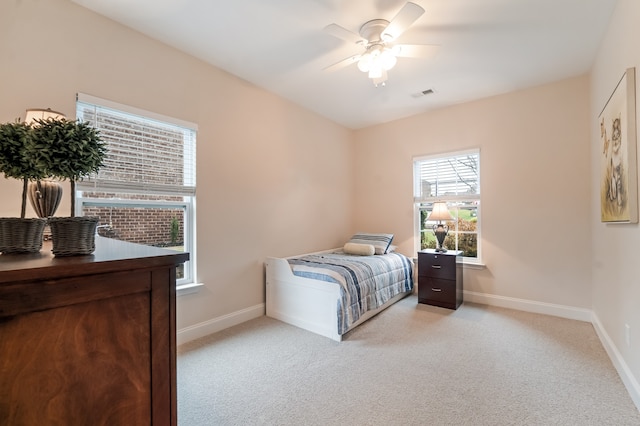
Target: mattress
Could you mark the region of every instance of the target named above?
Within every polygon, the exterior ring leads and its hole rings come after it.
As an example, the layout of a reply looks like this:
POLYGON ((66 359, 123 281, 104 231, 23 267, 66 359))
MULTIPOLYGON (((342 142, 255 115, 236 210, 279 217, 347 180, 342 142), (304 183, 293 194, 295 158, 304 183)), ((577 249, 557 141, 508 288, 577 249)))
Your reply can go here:
POLYGON ((410 259, 399 253, 390 253, 382 255, 367 256, 349 255, 339 251, 338 252, 307 255, 288 259, 294 275, 317 280, 339 284, 341 289, 341 297, 338 303, 336 314, 338 318, 338 332, 341 336, 366 312, 380 307, 395 296, 413 289, 412 264, 410 259))

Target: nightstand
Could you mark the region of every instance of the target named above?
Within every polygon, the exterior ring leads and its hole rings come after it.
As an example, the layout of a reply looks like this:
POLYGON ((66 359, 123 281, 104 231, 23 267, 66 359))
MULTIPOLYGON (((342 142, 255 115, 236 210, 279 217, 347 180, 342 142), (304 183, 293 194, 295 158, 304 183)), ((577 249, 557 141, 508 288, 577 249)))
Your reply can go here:
POLYGON ((443 253, 430 249, 418 251, 418 302, 422 303, 452 309, 457 309, 463 301, 463 282, 462 251, 458 251, 450 250, 443 253))

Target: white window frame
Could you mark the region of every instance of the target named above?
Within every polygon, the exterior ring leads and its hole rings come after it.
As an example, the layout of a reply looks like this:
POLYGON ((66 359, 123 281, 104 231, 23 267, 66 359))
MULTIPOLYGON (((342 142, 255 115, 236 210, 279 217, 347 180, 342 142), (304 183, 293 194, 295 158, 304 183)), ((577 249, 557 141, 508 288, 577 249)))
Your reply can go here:
MULTIPOLYGON (((162 195, 162 188, 153 188, 143 184, 126 183, 121 185, 117 183, 108 182, 103 185, 93 177, 77 182, 75 215, 82 215, 83 207, 160 208, 184 210, 184 251, 190 254, 190 260, 184 263, 184 277, 176 280, 178 289, 193 286, 196 280, 196 236, 195 155, 194 150, 192 169, 193 167, 193 180, 182 195, 182 201, 168 201, 129 199, 116 199, 83 197, 83 192, 101 192, 141 194, 157 193, 162 195)), ((77 93, 77 103, 89 104, 145 119, 172 125, 193 131, 197 136, 197 125, 188 122, 147 111, 84 94, 77 93)), ((81 114, 78 109, 76 115, 81 114)))
MULTIPOLYGON (((477 223, 475 232, 477 236, 477 257, 467 257, 463 255, 463 263, 473 265, 483 265, 482 259, 481 216, 481 176, 480 172, 481 164, 481 157, 479 148, 428 155, 414 157, 412 162, 413 166, 414 188, 414 246, 416 251, 421 250, 421 209, 421 205, 425 203, 433 203, 437 201, 444 201, 449 204, 453 204, 461 202, 473 202, 477 203, 477 223), (478 189, 476 194, 445 194, 433 196, 422 194, 422 185, 420 173, 418 166, 421 162, 427 161, 465 156, 466 155, 478 155, 478 189)), ((458 230, 455 228, 456 236, 457 241, 458 230)))

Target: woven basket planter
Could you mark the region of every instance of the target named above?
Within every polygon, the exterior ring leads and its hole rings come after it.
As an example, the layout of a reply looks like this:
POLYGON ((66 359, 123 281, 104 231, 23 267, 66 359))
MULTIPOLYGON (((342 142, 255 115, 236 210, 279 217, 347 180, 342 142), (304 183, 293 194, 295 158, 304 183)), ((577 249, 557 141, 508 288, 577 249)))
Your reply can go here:
POLYGON ((55 256, 63 256, 86 255, 93 253, 95 250, 95 233, 99 218, 97 217, 82 216, 78 217, 51 217, 48 222, 50 226, 53 247, 52 251, 55 256))
POLYGON ((18 253, 36 253, 41 250, 43 242, 43 233, 46 222, 46 219, 36 218, 30 218, 26 219, 20 218, 0 218, 0 250, 3 254, 18 253))

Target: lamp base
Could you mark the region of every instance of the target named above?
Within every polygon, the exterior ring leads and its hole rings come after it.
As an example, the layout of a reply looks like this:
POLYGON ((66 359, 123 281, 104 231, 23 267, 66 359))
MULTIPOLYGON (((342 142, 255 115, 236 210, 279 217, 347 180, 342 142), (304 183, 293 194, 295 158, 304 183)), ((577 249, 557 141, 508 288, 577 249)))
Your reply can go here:
POLYGON ((439 223, 433 226, 434 233, 437 240, 437 245, 435 251, 438 252, 443 253, 447 251, 444 247, 444 243, 446 236, 448 232, 448 226, 439 223))

